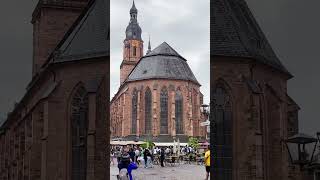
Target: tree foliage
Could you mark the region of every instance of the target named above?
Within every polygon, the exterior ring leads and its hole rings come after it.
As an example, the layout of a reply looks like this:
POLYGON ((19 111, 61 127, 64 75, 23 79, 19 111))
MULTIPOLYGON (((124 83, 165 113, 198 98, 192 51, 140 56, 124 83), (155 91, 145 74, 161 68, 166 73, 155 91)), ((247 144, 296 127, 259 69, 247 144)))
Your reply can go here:
POLYGON ((191 137, 190 136, 188 143, 189 146, 195 149, 197 149, 199 146, 199 140, 197 138, 191 137))
POLYGON ((150 141, 146 141, 140 146, 145 149, 146 148, 150 149, 151 148, 155 146, 155 145, 152 141, 148 140, 150 141))

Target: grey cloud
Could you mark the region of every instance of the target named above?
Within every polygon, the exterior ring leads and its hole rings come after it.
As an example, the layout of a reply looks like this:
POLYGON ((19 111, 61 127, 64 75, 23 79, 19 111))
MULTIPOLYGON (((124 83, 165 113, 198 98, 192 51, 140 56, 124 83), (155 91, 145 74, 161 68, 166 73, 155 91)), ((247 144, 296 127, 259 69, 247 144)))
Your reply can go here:
POLYGON ((300 105, 301 109, 299 116, 300 122, 300 130, 305 133, 314 134, 315 132, 320 130, 320 123, 318 119, 318 107, 320 87, 319 79, 320 75, 319 67, 320 63, 319 58, 319 49, 320 35, 319 37, 320 26, 316 20, 320 15, 318 9, 320 6, 320 2, 316 0, 301 1, 297 0, 281 0, 283 1, 273 0, 263 1, 247 0, 256 17, 262 28, 267 35, 270 42, 283 63, 295 77, 288 82, 288 91, 295 101, 300 105))
MULTIPOLYGON (((205 101, 209 103, 209 86, 208 86, 210 74, 209 69, 209 1, 181 0, 172 1, 170 0, 163 0, 159 1, 153 0, 136 0, 136 6, 138 10, 138 20, 143 32, 142 36, 145 43, 145 53, 147 47, 148 37, 150 33, 152 48, 154 48, 165 41, 171 45, 181 55, 187 59, 189 64, 200 84, 204 84, 201 89, 205 96, 205 101), (202 67, 196 68, 200 62, 205 62, 202 67)), ((122 48, 125 30, 126 27, 129 21, 129 10, 132 3, 124 0, 112 0, 111 3, 111 20, 115 26, 111 28, 111 38, 111 56, 116 59, 111 58, 111 64, 112 68, 118 68, 122 60, 122 48), (122 16, 119 21, 117 17, 122 16), (115 10, 112 10, 113 6, 115 10)), ((112 85, 116 85, 119 80, 119 74, 114 74, 111 78, 112 85)), ((117 87, 111 87, 111 96, 117 91, 117 87)))

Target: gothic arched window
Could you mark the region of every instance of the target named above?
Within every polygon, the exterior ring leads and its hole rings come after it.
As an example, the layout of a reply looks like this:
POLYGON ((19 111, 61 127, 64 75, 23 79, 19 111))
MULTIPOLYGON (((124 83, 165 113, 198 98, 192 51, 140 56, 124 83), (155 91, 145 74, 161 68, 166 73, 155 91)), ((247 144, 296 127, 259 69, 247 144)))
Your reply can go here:
POLYGON ((161 91, 160 96, 160 134, 168 134, 168 93, 166 89, 164 87, 161 91))
POLYGON ((135 89, 134 88, 132 95, 132 120, 131 129, 131 133, 134 134, 137 132, 137 111, 138 95, 138 91, 135 89))
POLYGON ((183 134, 183 99, 181 91, 177 91, 175 97, 175 122, 176 130, 176 134, 183 134))
POLYGON ((215 164, 213 162, 214 169, 214 173, 217 180, 232 179, 232 120, 232 114, 231 107, 230 96, 222 85, 218 85, 213 91, 214 92, 213 97, 213 112, 215 123, 213 134, 213 142, 214 142, 213 146, 214 152, 213 150, 214 155, 213 155, 215 164))
POLYGON ((80 87, 73 96, 71 104, 71 125, 72 147, 72 180, 86 180, 87 160, 87 142, 88 120, 88 98, 87 93, 84 87, 80 87))
POLYGON ((152 132, 152 94, 150 89, 148 87, 145 93, 145 134, 151 134, 152 132))

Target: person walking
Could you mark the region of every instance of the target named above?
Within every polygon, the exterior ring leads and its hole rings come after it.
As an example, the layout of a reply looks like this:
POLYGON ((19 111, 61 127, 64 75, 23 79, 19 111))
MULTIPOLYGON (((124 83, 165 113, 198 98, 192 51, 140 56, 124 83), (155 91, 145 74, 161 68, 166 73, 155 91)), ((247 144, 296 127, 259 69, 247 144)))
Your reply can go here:
POLYGON ((148 157, 147 159, 148 151, 150 150, 146 149, 145 149, 143 153, 144 162, 145 164, 145 168, 147 168, 147 161, 148 157))
POLYGON ((153 166, 153 158, 152 151, 148 151, 147 154, 147 168, 152 168, 153 166))
POLYGON ((207 150, 206 150, 204 159, 206 172, 206 180, 208 180, 210 173, 210 147, 208 146, 207 150))
POLYGON ((135 153, 133 149, 134 148, 130 148, 129 153, 130 157, 133 162, 135 161, 135 153))
POLYGON ((132 161, 131 161, 129 165, 128 166, 127 170, 128 172, 129 180, 133 180, 132 171, 138 169, 138 167, 136 163, 132 161))
POLYGON ((115 156, 114 149, 111 150, 110 161, 110 165, 112 162, 112 165, 115 165, 114 161, 115 162, 114 160, 115 156))
POLYGON ((138 157, 140 156, 140 152, 138 146, 135 151, 135 162, 139 165, 138 157))
POLYGON ((119 173, 121 170, 122 169, 127 169, 130 163, 130 157, 128 153, 127 152, 123 152, 121 156, 120 161, 118 165, 119 173))
POLYGON ((161 148, 160 153, 160 159, 161 167, 164 167, 165 151, 164 148, 161 148))

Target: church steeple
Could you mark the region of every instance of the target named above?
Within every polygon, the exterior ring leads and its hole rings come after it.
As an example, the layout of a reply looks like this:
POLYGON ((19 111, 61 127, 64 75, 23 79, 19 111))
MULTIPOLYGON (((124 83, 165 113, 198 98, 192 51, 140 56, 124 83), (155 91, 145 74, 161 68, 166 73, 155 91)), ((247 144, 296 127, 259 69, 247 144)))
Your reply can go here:
POLYGON ((121 85, 124 82, 128 75, 143 55, 143 41, 141 37, 142 31, 138 23, 137 17, 138 13, 134 0, 132 6, 130 10, 130 19, 129 24, 126 29, 126 37, 124 41, 123 55, 123 59, 122 63, 120 67, 120 81, 121 85))
POLYGON ((150 35, 149 36, 148 49, 147 53, 148 55, 151 51, 151 48, 150 35))
POLYGON ((133 0, 133 4, 130 10, 130 14, 132 19, 136 19, 137 16, 136 16, 138 12, 138 10, 136 9, 134 0, 133 0))
POLYGON ((138 13, 138 11, 135 5, 135 4, 134 0, 131 8, 130 11, 130 21, 128 27, 127 25, 126 34, 126 40, 134 39, 141 40, 142 40, 141 37, 142 31, 138 23, 137 17, 138 13))

